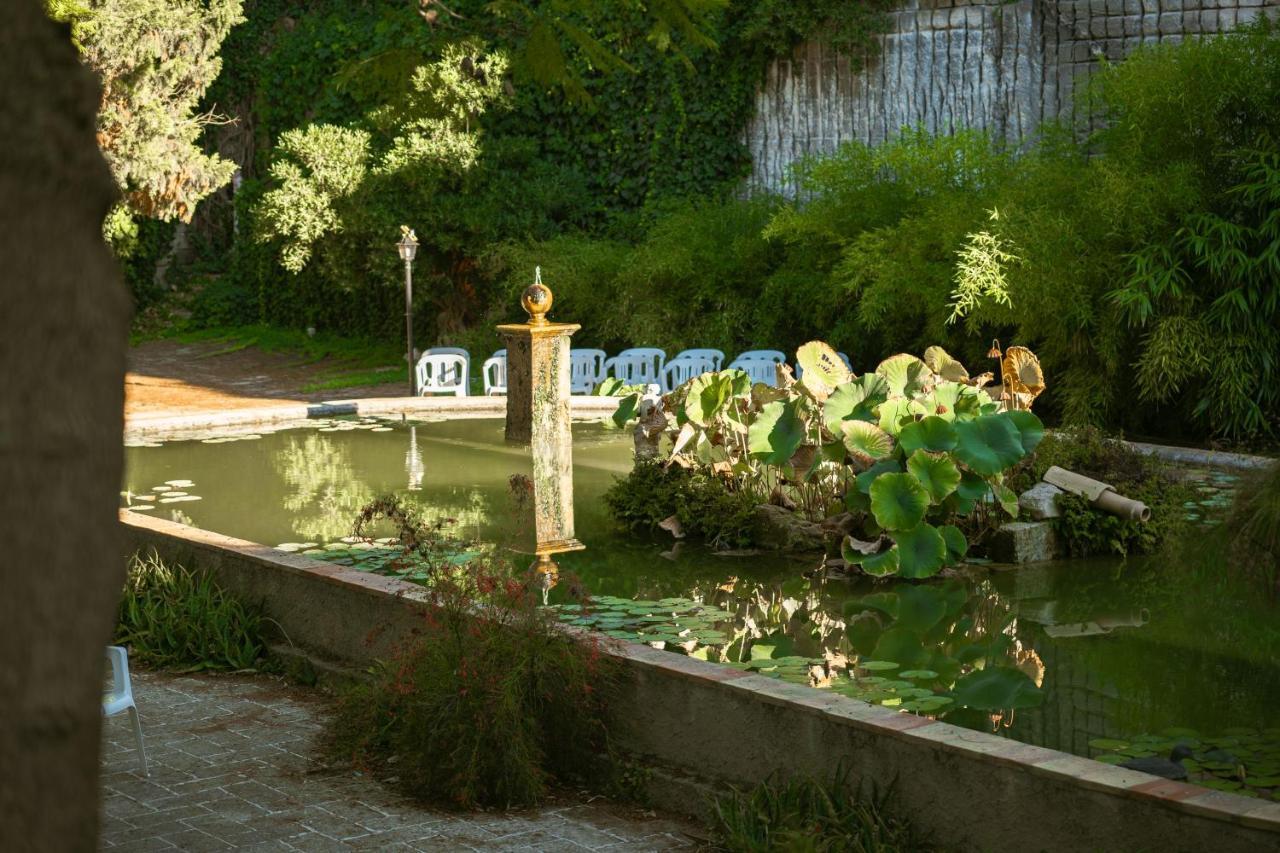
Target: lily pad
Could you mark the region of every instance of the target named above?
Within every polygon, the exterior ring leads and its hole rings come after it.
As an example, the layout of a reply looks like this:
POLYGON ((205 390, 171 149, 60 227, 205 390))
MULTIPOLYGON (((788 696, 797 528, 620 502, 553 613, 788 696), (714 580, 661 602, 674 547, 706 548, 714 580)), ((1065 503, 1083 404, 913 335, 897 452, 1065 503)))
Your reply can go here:
POLYGON ((900 665, 894 661, 874 660, 860 661, 857 664, 858 667, 869 671, 886 671, 899 669, 900 665))

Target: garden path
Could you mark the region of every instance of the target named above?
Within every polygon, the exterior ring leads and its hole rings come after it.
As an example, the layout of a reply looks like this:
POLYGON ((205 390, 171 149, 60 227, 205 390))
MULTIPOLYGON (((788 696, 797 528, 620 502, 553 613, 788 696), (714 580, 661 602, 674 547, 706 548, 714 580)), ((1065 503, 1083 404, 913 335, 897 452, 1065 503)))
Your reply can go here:
POLYGON ((310 850, 650 851, 699 849, 694 827, 635 809, 566 794, 538 809, 515 812, 446 812, 424 807, 365 775, 318 766, 312 748, 322 725, 325 704, 317 694, 268 676, 183 676, 134 671, 133 680, 151 766, 151 777, 141 776, 126 715, 104 720, 102 848, 122 851, 247 849, 281 851, 310 850))
POLYGON ((131 347, 128 354, 128 370, 125 380, 125 416, 190 414, 203 411, 221 411, 333 399, 395 396, 404 395, 407 380, 394 384, 355 387, 307 393, 299 390, 335 367, 329 359, 304 363, 297 353, 267 352, 253 346, 236 349, 224 341, 182 342, 174 340, 156 340, 131 347))

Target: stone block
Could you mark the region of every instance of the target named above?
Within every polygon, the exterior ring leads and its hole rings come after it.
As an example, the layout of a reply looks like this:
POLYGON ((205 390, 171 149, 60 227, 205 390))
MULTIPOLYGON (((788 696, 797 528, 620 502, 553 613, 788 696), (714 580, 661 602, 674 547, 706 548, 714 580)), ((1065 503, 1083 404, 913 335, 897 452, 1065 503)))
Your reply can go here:
POLYGON ((1041 562, 1055 559, 1059 554, 1058 542, 1052 521, 1036 521, 1032 522, 1010 522, 1003 525, 998 529, 990 544, 989 552, 992 559, 998 562, 1018 564, 1041 562))
POLYGON ((1118 38, 1124 36, 1124 27, 1125 19, 1120 17, 1111 17, 1106 19, 1106 36, 1109 38, 1118 38))
POLYGON ((1020 513, 1034 520, 1042 520, 1059 517, 1061 513, 1057 505, 1057 497, 1063 493, 1062 489, 1050 483, 1041 482, 1019 495, 1018 502, 1020 513))
POLYGON ((1123 34, 1128 37, 1140 36, 1142 32, 1142 17, 1138 15, 1130 15, 1123 18, 1123 34))

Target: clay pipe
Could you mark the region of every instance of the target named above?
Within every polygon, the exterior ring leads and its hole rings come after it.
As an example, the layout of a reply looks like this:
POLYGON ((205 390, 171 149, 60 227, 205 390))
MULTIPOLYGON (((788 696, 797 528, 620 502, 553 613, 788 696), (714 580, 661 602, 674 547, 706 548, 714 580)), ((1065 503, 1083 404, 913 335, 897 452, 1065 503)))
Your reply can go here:
POLYGON ((1043 480, 1066 491, 1086 498, 1099 510, 1124 518, 1147 523, 1150 517, 1150 509, 1143 503, 1116 493, 1112 486, 1053 465, 1043 476, 1043 480))

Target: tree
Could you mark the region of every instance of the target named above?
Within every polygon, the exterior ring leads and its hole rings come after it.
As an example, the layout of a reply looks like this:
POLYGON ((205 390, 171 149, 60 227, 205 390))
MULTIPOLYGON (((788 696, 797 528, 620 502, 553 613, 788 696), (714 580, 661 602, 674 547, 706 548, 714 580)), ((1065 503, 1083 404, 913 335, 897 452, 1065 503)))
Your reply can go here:
POLYGON ((72 22, 72 35, 86 63, 102 77, 103 93, 97 121, 98 140, 130 212, 146 217, 189 222, 198 202, 230 181, 236 164, 203 151, 198 143, 203 127, 222 120, 212 113, 198 113, 199 101, 222 67, 218 52, 229 30, 243 20, 241 0, 92 0, 88 6, 74 6, 67 0, 51 0, 51 13, 72 22))
POLYGON ((116 197, 111 174, 93 138, 100 93, 89 72, 79 63, 65 27, 47 20, 39 0, 19 0, 6 5, 5 27, 0 28, 0 130, 6 149, 0 160, 0 257, 12 274, 0 277, 0 364, 0 512, 0 534, 20 558, 8 560, 0 572, 0 622, 4 627, 7 651, 0 659, 0 695, 6 697, 0 744, 0 851, 91 850, 95 848, 100 793, 98 780, 104 647, 110 638, 124 576, 117 511, 122 462, 123 377, 129 303, 120 276, 102 239, 101 222, 116 197))

